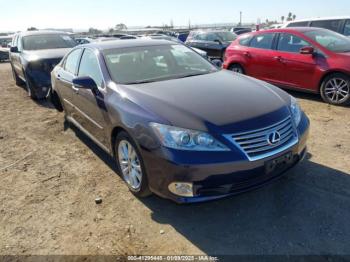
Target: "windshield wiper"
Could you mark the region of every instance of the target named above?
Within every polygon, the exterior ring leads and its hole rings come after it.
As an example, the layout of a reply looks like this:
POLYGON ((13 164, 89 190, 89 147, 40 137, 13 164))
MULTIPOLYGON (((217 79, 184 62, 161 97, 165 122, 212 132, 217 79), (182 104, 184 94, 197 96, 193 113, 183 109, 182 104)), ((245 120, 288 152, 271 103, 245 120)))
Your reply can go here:
POLYGON ((193 73, 179 76, 175 77, 179 79, 180 78, 185 78, 197 76, 208 74, 210 72, 203 72, 199 73, 193 73))

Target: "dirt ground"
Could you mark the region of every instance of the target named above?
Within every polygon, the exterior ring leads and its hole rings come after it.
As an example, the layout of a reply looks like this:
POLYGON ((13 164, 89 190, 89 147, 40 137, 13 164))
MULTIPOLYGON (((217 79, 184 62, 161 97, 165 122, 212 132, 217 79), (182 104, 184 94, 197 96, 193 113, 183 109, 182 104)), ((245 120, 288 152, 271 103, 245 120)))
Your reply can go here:
POLYGON ((154 255, 197 254, 226 255, 264 254, 315 255, 350 255, 350 108, 335 107, 322 103, 318 96, 295 93, 312 123, 308 159, 290 172, 284 178, 256 191, 214 202, 188 206, 180 206, 155 196, 142 200, 134 198, 117 174, 112 160, 79 131, 65 128, 62 114, 57 112, 47 103, 36 103, 27 97, 25 89, 15 86, 8 63, 1 63, 0 68, 0 255, 97 255, 150 254, 154 255), (98 195, 104 199, 102 205, 96 205, 94 200, 98 195))

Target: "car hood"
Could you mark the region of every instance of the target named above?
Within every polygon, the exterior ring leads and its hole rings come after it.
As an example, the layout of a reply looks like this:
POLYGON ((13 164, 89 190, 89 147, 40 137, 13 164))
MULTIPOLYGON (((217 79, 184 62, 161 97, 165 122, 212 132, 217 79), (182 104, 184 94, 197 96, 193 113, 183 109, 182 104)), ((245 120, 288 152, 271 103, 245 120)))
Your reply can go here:
POLYGON ((289 115, 288 103, 289 95, 275 87, 269 87, 269 84, 241 75, 236 74, 222 69, 221 71, 204 75, 137 85, 124 85, 123 87, 128 95, 129 99, 175 126, 206 131, 211 128, 221 128, 220 132, 228 132, 241 131, 242 128, 256 128, 265 126, 267 121, 277 122, 279 117, 283 118, 289 115), (257 120, 252 122, 253 119, 257 120))
POLYGON ((64 48, 60 49, 51 49, 43 50, 27 51, 23 51, 23 57, 28 61, 44 60, 49 59, 61 59, 72 49, 68 48, 64 48))

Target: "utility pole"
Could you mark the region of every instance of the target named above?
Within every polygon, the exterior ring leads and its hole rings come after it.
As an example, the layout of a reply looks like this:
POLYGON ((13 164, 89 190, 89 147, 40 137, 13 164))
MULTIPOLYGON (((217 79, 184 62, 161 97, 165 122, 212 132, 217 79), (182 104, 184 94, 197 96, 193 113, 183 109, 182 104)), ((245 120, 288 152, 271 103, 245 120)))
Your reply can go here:
POLYGON ((240 11, 240 26, 242 26, 242 11, 240 11))

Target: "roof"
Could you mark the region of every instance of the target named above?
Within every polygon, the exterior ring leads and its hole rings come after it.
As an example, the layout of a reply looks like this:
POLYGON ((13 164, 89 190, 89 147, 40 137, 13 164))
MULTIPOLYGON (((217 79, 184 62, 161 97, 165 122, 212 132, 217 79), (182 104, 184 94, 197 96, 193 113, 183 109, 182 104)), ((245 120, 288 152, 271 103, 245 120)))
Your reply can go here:
POLYGON ((102 42, 94 42, 89 44, 83 45, 81 46, 85 47, 83 46, 94 48, 100 50, 104 50, 120 48, 138 47, 151 46, 177 44, 173 42, 165 40, 142 39, 133 39, 129 40, 127 39, 125 40, 114 40, 102 42))
POLYGON ((41 35, 58 34, 62 34, 69 35, 68 33, 64 32, 57 31, 41 30, 37 30, 35 31, 28 31, 20 32, 19 34, 23 36, 41 35))

